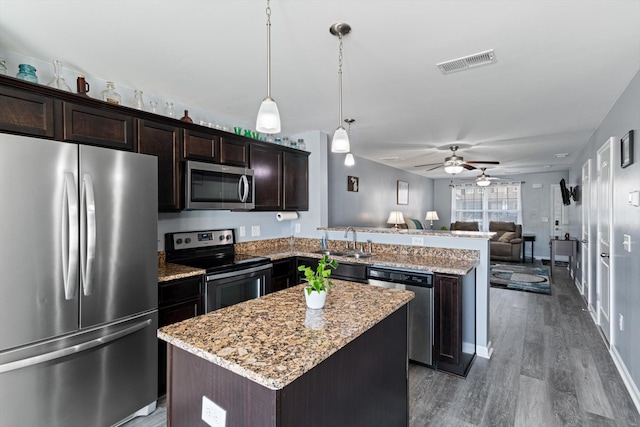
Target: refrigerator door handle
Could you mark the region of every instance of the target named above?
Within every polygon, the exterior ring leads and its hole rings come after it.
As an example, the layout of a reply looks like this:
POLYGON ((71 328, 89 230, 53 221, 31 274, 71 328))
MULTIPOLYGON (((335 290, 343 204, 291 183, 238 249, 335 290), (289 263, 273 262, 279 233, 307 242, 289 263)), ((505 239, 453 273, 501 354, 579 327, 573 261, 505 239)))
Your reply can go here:
POLYGON ((84 217, 82 233, 86 233, 85 237, 86 243, 82 245, 82 251, 83 259, 81 264, 84 295, 87 296, 91 295, 93 291, 93 271, 95 259, 96 245, 96 208, 93 181, 91 175, 85 174, 83 177, 82 198, 81 203, 84 210, 84 217))
POLYGON ((70 300, 76 298, 78 277, 77 278, 79 256, 78 229, 78 197, 74 174, 67 171, 64 175, 64 188, 62 209, 63 209, 61 226, 62 264, 65 299, 70 300))
POLYGON ((86 342, 35 356, 6 363, 0 365, 0 374, 46 362, 85 351, 98 346, 105 345, 111 342, 138 331, 152 324, 152 319, 148 319, 134 325, 108 335, 86 342))

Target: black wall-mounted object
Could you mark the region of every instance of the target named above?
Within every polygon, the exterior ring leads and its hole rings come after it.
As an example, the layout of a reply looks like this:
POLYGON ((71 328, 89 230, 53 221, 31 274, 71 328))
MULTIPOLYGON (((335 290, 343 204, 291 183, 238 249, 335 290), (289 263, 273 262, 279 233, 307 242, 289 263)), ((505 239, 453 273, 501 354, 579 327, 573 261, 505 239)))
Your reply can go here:
POLYGON ((563 204, 567 206, 571 204, 570 198, 571 194, 569 190, 566 186, 566 182, 565 182, 564 178, 560 180, 560 187, 563 204))

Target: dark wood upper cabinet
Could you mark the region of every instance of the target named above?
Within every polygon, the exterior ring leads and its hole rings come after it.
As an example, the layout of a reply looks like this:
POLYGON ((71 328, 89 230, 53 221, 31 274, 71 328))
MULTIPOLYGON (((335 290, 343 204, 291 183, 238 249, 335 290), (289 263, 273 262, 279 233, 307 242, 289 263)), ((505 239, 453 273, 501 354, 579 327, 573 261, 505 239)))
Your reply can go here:
POLYGON ((220 137, 220 158, 219 160, 221 164, 240 166, 247 166, 249 163, 249 143, 240 137, 226 136, 220 137))
POLYGON ((283 183, 284 191, 283 210, 308 211, 308 158, 309 154, 304 152, 293 152, 285 151, 283 161, 283 183))
POLYGON ((219 162, 220 140, 218 136, 203 132, 194 131, 189 129, 184 129, 184 151, 183 155, 185 159, 192 159, 213 162, 219 162))
POLYGON ((182 188, 183 182, 183 168, 180 159, 182 135, 182 129, 175 126, 139 119, 137 126, 138 132, 137 145, 139 153, 153 155, 158 158, 158 211, 180 211, 184 205, 182 188))
POLYGON ((0 86, 0 130, 50 138, 54 138, 54 102, 53 98, 24 90, 0 86))
POLYGON ((274 211, 281 210, 283 205, 282 167, 283 151, 279 149, 270 147, 263 145, 251 144, 251 168, 254 172, 255 192, 255 210, 270 211, 274 211))
POLYGON ((119 113, 67 102, 63 102, 63 140, 87 144, 134 151, 134 133, 133 126, 134 118, 131 114, 119 113))

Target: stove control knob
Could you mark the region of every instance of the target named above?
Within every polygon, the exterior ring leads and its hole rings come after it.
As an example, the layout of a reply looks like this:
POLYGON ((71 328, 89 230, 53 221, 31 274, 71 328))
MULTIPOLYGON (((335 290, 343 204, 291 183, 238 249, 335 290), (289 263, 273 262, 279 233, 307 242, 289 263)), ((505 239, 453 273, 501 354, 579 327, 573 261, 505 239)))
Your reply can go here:
POLYGON ((191 243, 191 238, 186 238, 185 241, 186 245, 187 244, 191 243))
POLYGON ((231 240, 231 235, 226 235, 226 240, 231 240))
POLYGON ((182 243, 182 239, 181 238, 177 238, 179 239, 176 239, 176 244, 180 244, 182 243))
POLYGON ((220 235, 219 238, 220 241, 223 241, 225 237, 223 236, 225 235, 220 235))

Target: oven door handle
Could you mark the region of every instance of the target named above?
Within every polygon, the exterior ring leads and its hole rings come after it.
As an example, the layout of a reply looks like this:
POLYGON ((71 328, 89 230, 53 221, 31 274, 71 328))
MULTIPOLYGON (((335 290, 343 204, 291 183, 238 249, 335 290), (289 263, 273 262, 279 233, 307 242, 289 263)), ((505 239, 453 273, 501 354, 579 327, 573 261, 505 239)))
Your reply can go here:
POLYGON ((224 273, 209 275, 206 278, 207 281, 210 281, 222 279, 230 277, 239 276, 270 269, 272 266, 272 264, 263 265, 251 268, 240 270, 233 271, 224 273))
POLYGON ((241 175, 238 184, 238 195, 240 199, 240 202, 246 202, 247 199, 249 194, 249 187, 248 180, 246 176, 247 175, 241 175))

